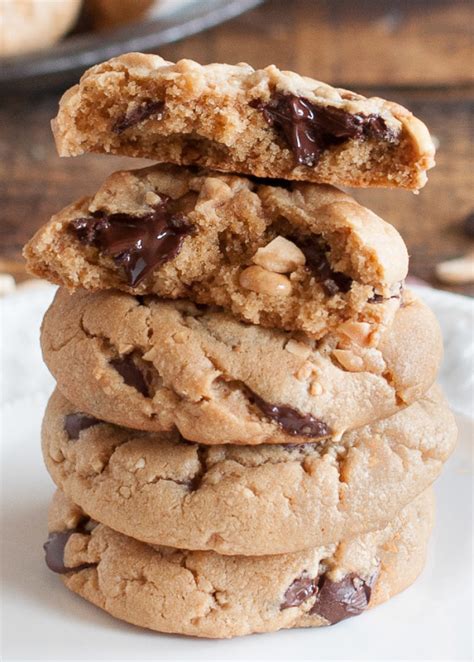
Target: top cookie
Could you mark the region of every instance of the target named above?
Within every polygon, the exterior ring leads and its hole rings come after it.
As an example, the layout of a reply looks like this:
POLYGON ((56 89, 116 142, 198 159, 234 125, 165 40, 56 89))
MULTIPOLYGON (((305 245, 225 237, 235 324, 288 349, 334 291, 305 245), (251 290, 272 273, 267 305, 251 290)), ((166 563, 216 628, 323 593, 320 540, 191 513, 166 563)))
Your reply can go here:
POLYGON ((187 298, 199 303, 222 306, 245 321, 273 328, 302 331, 317 339, 349 320, 366 323, 365 329, 374 330, 374 324, 389 324, 400 300, 400 283, 407 274, 408 257, 405 245, 395 229, 346 194, 330 186, 293 182, 284 187, 238 176, 163 165, 140 170, 113 173, 104 183, 94 197, 80 200, 57 214, 33 238, 24 250, 29 269, 36 275, 72 289, 80 287, 91 290, 118 289, 134 294, 155 294, 168 298, 187 298))
POLYGON ((213 64, 202 66, 190 60, 182 60, 175 64, 151 54, 129 53, 92 67, 84 74, 79 83, 64 94, 53 128, 59 155, 73 156, 88 152, 104 152, 145 158, 182 165, 197 164, 223 171, 357 187, 380 186, 419 190, 426 182, 426 170, 434 166, 434 147, 426 126, 402 106, 376 97, 369 98, 290 72, 282 72, 272 65, 256 72, 250 65, 213 64))

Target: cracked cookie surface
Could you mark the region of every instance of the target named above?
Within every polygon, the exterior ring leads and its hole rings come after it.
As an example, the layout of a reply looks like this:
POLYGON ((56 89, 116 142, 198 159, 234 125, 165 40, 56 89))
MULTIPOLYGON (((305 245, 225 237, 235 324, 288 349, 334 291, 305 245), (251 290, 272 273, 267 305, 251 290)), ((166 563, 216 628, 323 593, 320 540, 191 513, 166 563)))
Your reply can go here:
POLYGON ((202 66, 190 60, 170 63, 155 55, 128 53, 88 69, 79 83, 64 94, 53 128, 59 154, 65 157, 87 152, 104 152, 145 158, 182 165, 196 164, 222 171, 348 186, 380 186, 419 189, 426 183, 426 171, 434 165, 434 146, 426 126, 402 106, 377 97, 369 98, 270 66, 256 71, 246 63, 237 65, 213 64, 202 66))
POLYGON ((295 627, 315 627, 333 624, 360 613, 388 599, 411 584, 423 568, 428 540, 432 526, 434 505, 432 492, 428 490, 411 503, 384 529, 347 541, 298 553, 258 557, 222 556, 212 552, 195 552, 140 543, 88 518, 81 509, 59 492, 54 496, 49 515, 50 536, 45 546, 47 565, 60 574, 67 587, 114 616, 143 627, 160 631, 215 638, 223 638, 295 627))
POLYGON ((42 346, 44 359, 64 395, 81 411, 118 425, 150 431, 168 431, 177 428, 185 439, 206 444, 302 443, 328 437, 339 438, 344 432, 390 415, 421 397, 434 382, 442 353, 440 330, 433 313, 407 291, 392 324, 381 332, 374 346, 366 346, 352 329, 342 329, 317 343, 303 336, 241 323, 229 314, 198 307, 186 301, 165 301, 152 297, 136 297, 115 291, 94 293, 78 291, 71 295, 61 288, 45 316, 42 328, 42 346))
POLYGON ((340 442, 302 445, 218 446, 209 447, 186 442, 176 433, 144 433, 111 425, 83 415, 57 391, 52 396, 45 415, 42 434, 44 461, 55 483, 91 516, 114 529, 141 541, 189 549, 213 550, 222 554, 264 555, 290 552, 333 543, 385 525, 402 508, 435 480, 455 444, 456 430, 453 417, 439 389, 435 386, 425 397, 392 417, 344 435, 340 442))
POLYGON ((55 215, 30 241, 24 252, 30 270, 36 275, 72 289, 80 287, 92 290, 119 289, 134 294, 156 294, 165 298, 186 298, 196 302, 221 306, 245 321, 266 326, 301 331, 318 339, 347 320, 377 324, 388 323, 399 304, 400 284, 407 275, 408 257, 405 245, 397 231, 348 195, 330 186, 298 183, 269 184, 247 178, 166 166, 155 166, 147 169, 115 173, 106 180, 94 197, 82 199, 55 215))

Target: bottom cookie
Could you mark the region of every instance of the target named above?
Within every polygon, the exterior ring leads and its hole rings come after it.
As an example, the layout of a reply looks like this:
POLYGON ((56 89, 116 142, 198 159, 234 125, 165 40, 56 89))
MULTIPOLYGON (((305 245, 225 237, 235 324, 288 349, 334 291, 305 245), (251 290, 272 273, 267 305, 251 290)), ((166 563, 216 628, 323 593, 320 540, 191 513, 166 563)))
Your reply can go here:
POLYGON ((411 584, 422 570, 433 519, 434 506, 432 490, 428 490, 403 509, 388 527, 344 542, 297 553, 258 557, 224 556, 208 551, 188 551, 150 545, 132 539, 88 518, 83 511, 59 491, 54 496, 49 515, 49 538, 45 545, 46 561, 51 570, 61 574, 67 587, 114 616, 139 626, 163 632, 214 638, 225 638, 259 632, 268 632, 286 628, 330 625, 359 613, 388 599, 411 584))

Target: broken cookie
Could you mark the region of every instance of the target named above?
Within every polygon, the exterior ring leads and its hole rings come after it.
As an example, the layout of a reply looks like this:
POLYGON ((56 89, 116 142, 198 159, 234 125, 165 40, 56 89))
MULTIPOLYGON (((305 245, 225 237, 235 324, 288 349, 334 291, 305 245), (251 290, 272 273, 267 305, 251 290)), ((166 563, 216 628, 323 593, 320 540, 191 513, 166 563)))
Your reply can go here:
POLYGON ((118 289, 137 295, 154 294, 167 298, 187 298, 199 303, 221 306, 245 321, 273 328, 302 331, 315 338, 320 338, 348 320, 371 323, 373 331, 377 325, 389 324, 400 303, 401 284, 407 273, 408 257, 405 245, 397 231, 348 195, 332 187, 314 184, 266 182, 250 178, 165 166, 156 166, 141 170, 115 173, 108 178, 94 197, 80 200, 53 217, 30 241, 24 252, 30 272, 71 289, 82 288, 90 290, 118 289))

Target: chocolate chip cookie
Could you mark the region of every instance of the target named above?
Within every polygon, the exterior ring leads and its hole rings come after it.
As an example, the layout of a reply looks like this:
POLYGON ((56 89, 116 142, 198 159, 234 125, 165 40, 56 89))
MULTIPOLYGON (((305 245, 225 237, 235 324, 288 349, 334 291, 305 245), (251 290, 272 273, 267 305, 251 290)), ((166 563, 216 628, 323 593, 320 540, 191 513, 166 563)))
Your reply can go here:
POLYGON ((280 186, 242 177, 205 173, 197 174, 189 169, 170 166, 156 166, 141 170, 115 173, 108 178, 93 198, 85 198, 63 210, 38 232, 24 250, 29 269, 36 275, 72 289, 80 287, 92 290, 115 288, 135 294, 153 293, 166 298, 188 298, 196 302, 225 307, 243 320, 273 328, 303 331, 317 339, 347 320, 386 324, 398 306, 401 283, 407 273, 408 257, 405 245, 397 231, 343 192, 329 186, 296 183, 280 186))
POLYGON ((294 554, 257 557, 222 556, 213 552, 200 552, 148 545, 129 538, 91 519, 77 506, 60 493, 56 493, 49 514, 49 537, 45 545, 46 561, 51 570, 60 574, 67 587, 114 616, 142 627, 160 631, 214 638, 223 638, 295 627, 315 627, 333 624, 356 615, 388 599, 411 584, 423 568, 428 540, 432 526, 434 506, 432 492, 428 491, 411 503, 385 528, 351 540, 294 554))
POLYGON ((392 417, 344 435, 339 443, 243 446, 222 445, 210 447, 187 442, 177 433, 143 433, 105 423, 81 412, 56 391, 50 401, 45 416, 42 435, 44 461, 55 483, 72 499, 96 519, 116 530, 144 542, 190 549, 213 550, 222 554, 263 555, 298 551, 335 542, 382 526, 436 478, 455 443, 457 426, 439 389, 434 388, 422 399, 392 417))
POLYGON ((442 353, 440 330, 434 316, 426 306, 406 292, 392 324, 367 343, 364 325, 350 323, 317 343, 301 335, 241 323, 229 314, 194 305, 187 301, 165 301, 152 297, 138 297, 115 291, 88 293, 80 290, 71 295, 62 288, 45 316, 42 328, 42 344, 44 359, 64 395, 81 411, 118 425, 150 431, 168 431, 177 428, 185 439, 207 444, 303 443, 329 437, 338 438, 346 431, 388 416, 422 396, 434 382, 442 353))
POLYGON ((348 186, 386 186, 417 190, 426 183, 426 170, 434 166, 434 146, 426 126, 402 106, 376 97, 369 98, 290 72, 279 71, 274 65, 256 71, 247 64, 230 65, 214 64, 203 66, 188 59, 173 64, 156 55, 129 53, 93 67, 84 74, 79 83, 64 94, 53 128, 60 156, 71 156, 89 152, 104 152, 145 158, 182 165, 196 164, 222 171, 348 186))

